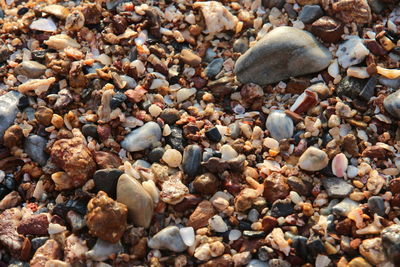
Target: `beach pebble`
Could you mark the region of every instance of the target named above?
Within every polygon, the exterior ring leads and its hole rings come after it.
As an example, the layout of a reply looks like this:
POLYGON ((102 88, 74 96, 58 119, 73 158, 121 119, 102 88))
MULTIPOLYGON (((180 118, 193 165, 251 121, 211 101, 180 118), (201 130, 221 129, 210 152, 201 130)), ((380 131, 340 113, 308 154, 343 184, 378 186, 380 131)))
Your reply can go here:
POLYGON ((329 158, 325 152, 317 148, 313 147, 309 147, 301 156, 299 160, 299 165, 301 169, 308 171, 317 171, 321 170, 327 166, 329 162, 329 158))
POLYGON ((282 140, 280 139, 284 139, 291 138, 293 135, 294 127, 292 119, 282 111, 278 110, 275 110, 270 113, 267 119, 266 123, 266 127, 270 133, 272 137, 278 141, 282 140))
POLYGON ((184 242, 181 236, 180 230, 178 227, 174 226, 169 226, 163 229, 151 238, 148 242, 148 246, 153 249, 164 249, 175 252, 182 252, 186 250, 187 246, 184 242))
POLYGON ((22 96, 23 95, 16 91, 11 91, 1 96, 0 97, 0 139, 2 138, 5 132, 14 121, 17 115, 18 111, 18 107, 19 101, 22 96))
POLYGON ((147 123, 129 133, 121 143, 121 146, 126 150, 130 152, 141 151, 150 148, 160 141, 161 137, 161 128, 157 123, 153 122, 147 122, 147 123))
POLYGON ((162 157, 163 161, 168 164, 168 166, 175 168, 179 166, 180 166, 182 160, 182 156, 180 152, 178 150, 174 149, 167 149, 164 153, 162 157))
POLYGON ((367 49, 363 43, 363 40, 357 36, 350 36, 344 43, 340 44, 336 53, 336 55, 338 58, 338 62, 343 68, 347 68, 351 66, 355 65, 363 61, 365 57, 369 54, 369 50, 367 49))

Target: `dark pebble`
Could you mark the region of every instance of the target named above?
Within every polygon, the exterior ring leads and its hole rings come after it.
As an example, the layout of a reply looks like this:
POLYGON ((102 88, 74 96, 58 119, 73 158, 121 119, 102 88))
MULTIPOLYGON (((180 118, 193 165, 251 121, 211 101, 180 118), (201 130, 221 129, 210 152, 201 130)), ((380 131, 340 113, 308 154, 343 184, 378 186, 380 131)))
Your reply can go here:
POLYGON ((201 147, 195 144, 196 145, 190 145, 185 148, 183 153, 182 168, 185 174, 186 174, 190 177, 193 177, 200 173, 201 169, 202 152, 201 147))
POLYGON ((400 262, 400 225, 396 224, 394 224, 384 229, 381 233, 383 247, 389 260, 393 263, 397 263, 400 262))
POLYGON ((244 231, 243 232, 243 236, 250 238, 260 238, 265 237, 266 233, 263 231, 256 231, 246 230, 244 231))
POLYGON ((368 199, 368 207, 371 212, 371 214, 377 214, 380 216, 384 216, 385 214, 385 207, 383 198, 379 196, 373 196, 368 199))
POLYGON ((280 9, 284 6, 285 2, 284 0, 262 0, 262 5, 266 8, 271 8, 275 7, 279 9, 280 9))
POLYGON ((272 204, 271 211, 271 216, 277 218, 281 217, 285 217, 289 215, 294 213, 294 207, 290 199, 283 199, 285 200, 278 199, 272 204))
POLYGON ((88 136, 92 137, 96 139, 98 138, 97 127, 96 125, 92 124, 85 124, 82 128, 82 132, 85 137, 89 137, 88 136))
POLYGON ((2 185, 0 185, 0 200, 2 200, 9 192, 10 194, 10 190, 9 189, 8 190, 6 186, 2 185))
POLYGON ((166 137, 166 142, 174 149, 176 149, 182 153, 186 144, 186 141, 183 136, 183 131, 180 127, 176 126, 171 126, 171 133, 170 135, 166 137))
POLYGON ((360 97, 364 100, 369 101, 374 95, 375 91, 375 87, 378 81, 378 79, 376 75, 370 78, 362 90, 359 94, 360 97))
POLYGON ((110 105, 111 109, 115 109, 119 107, 127 98, 127 97, 124 93, 118 92, 112 97, 112 99, 110 101, 110 105))
POLYGON ((358 98, 363 89, 367 82, 367 81, 363 79, 353 78, 355 77, 345 76, 339 83, 336 89, 337 94, 341 97, 343 96, 347 96, 351 98, 351 99, 355 99, 358 98))
POLYGON ((50 237, 36 237, 31 240, 32 249, 35 251, 36 250, 44 244, 49 238, 50 237))
POLYGON ((289 3, 285 3, 284 6, 283 6, 289 17, 290 18, 295 19, 293 18, 297 18, 297 13, 294 9, 293 5, 289 3))
POLYGON ((291 189, 292 190, 304 196, 309 196, 313 187, 312 183, 302 179, 296 176, 290 176, 287 180, 287 182, 291 189))
POLYGON ((162 157, 165 152, 165 149, 161 147, 156 147, 158 148, 155 148, 150 152, 148 156, 148 160, 152 163, 156 162, 160 162, 159 161, 162 157))
POLYGON ((102 170, 97 170, 93 176, 94 183, 95 185, 95 189, 96 193, 100 191, 100 190, 106 192, 108 196, 114 199, 115 199, 116 195, 116 189, 119 177, 124 173, 118 169, 100 169, 102 170))
POLYGON ((312 257, 316 257, 319 254, 323 254, 325 253, 325 249, 324 244, 322 240, 318 238, 314 239, 312 239, 308 240, 307 244, 307 248, 308 252, 312 257))
POLYGON ((17 12, 17 13, 19 16, 23 16, 25 14, 29 11, 29 8, 25 7, 20 8, 17 12))
POLYGON ((321 7, 318 5, 305 5, 300 12, 299 15, 298 19, 303 22, 303 23, 308 24, 312 23, 318 19, 323 16, 323 12, 321 7))
POLYGON ((168 124, 171 125, 176 124, 174 123, 180 119, 180 115, 178 110, 174 108, 168 108, 166 109, 165 109, 161 112, 160 117, 162 119, 168 124))
POLYGON ((351 184, 347 183, 344 179, 335 177, 331 177, 329 178, 325 178, 321 181, 329 197, 334 198, 344 198, 348 196, 353 190, 354 188, 351 184))
POLYGON ((233 51, 236 52, 243 54, 248 50, 249 46, 247 38, 245 38, 243 37, 236 40, 233 44, 233 51))
POLYGON ((4 181, 4 185, 7 189, 11 191, 15 189, 16 187, 16 183, 14 178, 12 174, 7 174, 5 177, 4 181))
POLYGON ((212 127, 214 128, 208 129, 205 133, 206 137, 211 141, 215 142, 219 142, 220 141, 222 137, 217 127, 212 127))
POLYGON ((306 246, 307 242, 307 238, 302 236, 296 236, 291 240, 293 241, 292 245, 296 252, 296 256, 297 255, 305 259, 308 257, 307 247, 306 246))
POLYGON ((240 220, 239 223, 239 229, 242 230, 252 230, 251 225, 253 223, 246 221, 240 220))
POLYGON ((207 77, 211 78, 217 75, 221 70, 222 69, 224 60, 221 58, 215 58, 209 63, 205 70, 205 73, 207 77))

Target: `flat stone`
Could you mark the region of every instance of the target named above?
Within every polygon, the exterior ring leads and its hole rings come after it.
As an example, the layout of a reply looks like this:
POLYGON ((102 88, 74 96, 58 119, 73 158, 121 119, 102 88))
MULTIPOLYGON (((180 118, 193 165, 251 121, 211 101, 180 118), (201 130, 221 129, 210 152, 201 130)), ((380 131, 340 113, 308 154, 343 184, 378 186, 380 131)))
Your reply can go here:
POLYGON ((356 208, 358 208, 359 205, 360 204, 354 201, 349 198, 344 198, 343 200, 334 206, 333 206, 332 210, 333 214, 341 216, 347 216, 349 212, 356 208))
POLYGON ((29 78, 38 78, 45 73, 45 72, 47 68, 46 66, 35 61, 24 61, 18 65, 15 70, 17 74, 23 75, 29 78))
POLYGON ((38 163, 43 166, 46 165, 49 155, 44 151, 46 147, 47 143, 47 139, 43 137, 36 135, 30 135, 29 137, 25 139, 24 146, 24 150, 32 160, 37 162, 38 163))
POLYGON ((147 122, 147 123, 129 133, 121 143, 121 146, 126 150, 130 152, 142 151, 153 146, 160 141, 161 137, 161 128, 157 123, 153 122, 147 122))
POLYGON ((311 33, 292 27, 283 26, 275 29, 268 33, 236 61, 235 68, 235 72, 238 80, 242 83, 255 83, 261 85, 269 84, 281 81, 289 78, 317 72, 322 70, 328 67, 332 56, 328 49, 321 44, 311 33))
POLYGON ((329 177, 331 178, 326 178, 322 179, 322 183, 329 197, 336 198, 344 198, 346 197, 353 191, 354 187, 343 179, 344 178, 329 177))
POLYGON ((221 70, 223 66, 224 61, 223 58, 216 58, 211 61, 205 69, 205 73, 207 77, 211 78, 217 75, 221 70))
POLYGON ((1 96, 0 97, 0 139, 2 139, 5 132, 10 126, 14 121, 18 112, 18 104, 20 99, 23 95, 20 93, 16 91, 11 91, 1 96))
POLYGON ((178 227, 174 226, 169 226, 163 229, 151 238, 148 242, 148 246, 153 249, 164 249, 169 250, 175 252, 181 252, 185 251, 187 247, 183 241, 178 227))
POLYGON ((95 186, 95 191, 96 193, 100 191, 100 190, 106 192, 108 196, 114 199, 115 199, 116 195, 116 190, 119 177, 124 173, 121 170, 117 169, 100 169, 102 170, 98 170, 94 173, 93 178, 95 186))
POLYGON ((133 222, 135 226, 139 226, 147 228, 149 227, 153 215, 154 205, 152 198, 149 194, 137 180, 125 174, 119 178, 117 186, 117 201, 124 204, 128 207, 129 219, 133 222))
POLYGON ((336 53, 336 55, 338 58, 338 62, 342 67, 347 68, 362 62, 365 58, 370 52, 369 51, 365 46, 363 40, 357 36, 350 36, 344 43, 340 44, 336 53))
POLYGON ((353 78, 355 77, 345 76, 339 83, 336 88, 336 92, 340 97, 345 96, 355 99, 359 97, 359 96, 363 90, 367 83, 367 81, 363 79, 353 78))
POLYGON ((290 199, 286 199, 284 200, 278 199, 272 204, 271 211, 271 216, 277 218, 281 217, 285 217, 289 215, 294 213, 294 206, 290 199))

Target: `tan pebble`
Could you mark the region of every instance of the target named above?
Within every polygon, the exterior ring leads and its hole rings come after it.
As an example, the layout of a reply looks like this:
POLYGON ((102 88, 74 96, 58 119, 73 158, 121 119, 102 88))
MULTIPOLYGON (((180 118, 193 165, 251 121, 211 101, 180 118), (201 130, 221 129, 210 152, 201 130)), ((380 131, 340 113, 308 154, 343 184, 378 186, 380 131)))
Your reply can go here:
POLYGON ((326 251, 328 255, 333 255, 337 253, 338 251, 333 245, 328 242, 325 242, 324 246, 325 246, 326 251))
POLYGON ((354 187, 355 185, 356 187, 361 189, 361 187, 362 189, 364 185, 361 181, 355 180, 353 182, 354 187))
POLYGON ((165 151, 162 158, 164 162, 168 164, 168 166, 173 167, 178 167, 181 163, 182 159, 182 155, 181 154, 178 150, 174 149, 169 149, 165 151))
POLYGON ((360 201, 364 199, 365 197, 364 193, 362 192, 355 192, 351 193, 349 197, 351 197, 349 198, 355 201, 360 201))

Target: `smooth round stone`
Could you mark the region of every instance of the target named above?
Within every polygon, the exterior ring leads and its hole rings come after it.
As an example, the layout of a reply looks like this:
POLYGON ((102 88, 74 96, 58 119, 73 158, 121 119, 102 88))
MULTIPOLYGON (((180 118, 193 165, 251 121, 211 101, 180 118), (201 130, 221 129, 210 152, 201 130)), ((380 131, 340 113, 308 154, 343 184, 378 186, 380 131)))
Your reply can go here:
POLYGON ((23 75, 29 78, 37 78, 44 74, 47 68, 46 67, 46 66, 35 61, 23 61, 21 64, 16 67, 16 73, 19 74, 23 75))
POLYGON ((46 147, 47 143, 47 139, 43 137, 36 135, 30 135, 29 137, 25 139, 24 146, 24 150, 32 160, 37 162, 38 163, 42 166, 46 165, 47 161, 49 157, 47 153, 44 151, 46 147))
POLYGON ((294 128, 293 122, 291 118, 282 111, 278 110, 275 110, 270 113, 267 119, 266 123, 266 127, 270 133, 271 136, 278 141, 285 139, 291 138, 293 136, 294 128))
POLYGON ((183 129, 177 126, 171 126, 169 135, 165 137, 167 144, 168 144, 173 148, 179 151, 183 151, 186 144, 186 141, 183 136, 183 129))
POLYGON ((381 233, 383 247, 389 260, 393 263, 398 263, 400 260, 400 225, 396 224, 394 224, 384 229, 381 233))
POLYGON ((318 171, 323 169, 328 165, 329 161, 328 155, 323 151, 317 148, 313 147, 309 147, 301 156, 299 160, 299 165, 301 169, 308 171, 318 171))
POLYGON ((239 38, 241 39, 237 39, 233 44, 233 51, 235 52, 242 53, 242 54, 246 52, 248 50, 249 46, 247 38, 239 38))
POLYGON ((321 44, 311 33, 292 27, 282 26, 275 29, 268 33, 236 61, 235 68, 235 73, 239 81, 244 84, 249 83, 255 83, 261 85, 265 85, 285 80, 289 78, 321 71, 329 66, 332 56, 328 49, 321 44))
POLYGON ((124 89, 134 89, 136 87, 137 83, 134 79, 134 78, 131 77, 126 75, 121 75, 120 78, 121 78, 123 82, 124 80, 126 83, 126 85, 124 89))
POLYGON ((230 241, 234 241, 239 239, 242 235, 241 231, 236 229, 234 229, 229 232, 229 236, 228 237, 230 241))
POLYGON ((190 177, 194 177, 195 176, 200 172, 201 168, 202 151, 200 146, 195 144, 194 145, 190 145, 186 147, 183 153, 182 168, 185 174, 186 174, 190 177))
POLYGON ((383 103, 385 109, 389 114, 398 119, 400 119, 400 90, 397 91, 391 94, 385 98, 383 103))
POLYGON ((120 92, 116 92, 118 93, 115 93, 113 97, 112 97, 110 101, 110 105, 111 109, 115 109, 119 107, 122 103, 124 103, 127 98, 127 97, 124 93, 120 92))
POLYGON ((167 149, 163 155, 162 159, 163 159, 164 162, 168 164, 169 167, 172 167, 174 168, 179 167, 182 161, 182 155, 178 150, 174 149, 167 149))
POLYGON ((106 192, 108 196, 114 199, 115 199, 118 180, 119 178, 123 173, 121 170, 117 169, 102 169, 96 171, 93 176, 93 180, 95 185, 95 191, 96 193, 100 191, 100 190, 106 192))
POLYGON ((353 99, 354 99, 358 98, 363 89, 367 82, 367 81, 363 79, 353 78, 355 77, 346 76, 341 80, 337 86, 336 91, 336 93, 340 96, 347 96, 353 99))
POLYGON ((155 148, 149 153, 148 158, 151 163, 157 162, 161 159, 165 152, 165 149, 161 147, 156 147, 158 148, 155 148))
POLYGON ((85 137, 87 137, 89 136, 96 139, 98 138, 97 127, 95 124, 85 124, 82 128, 82 132, 85 137))
POLYGON ((4 133, 14 121, 18 112, 18 106, 20 98, 24 95, 16 91, 11 91, 1 96, 0 97, 0 139, 2 139, 4 134, 4 133))
POLYGON ((344 198, 342 201, 332 207, 332 210, 333 214, 341 216, 346 216, 354 209, 358 208, 359 204, 359 203, 354 201, 349 198, 344 198))
POLYGON ((147 122, 147 123, 129 133, 121 143, 121 146, 126 150, 130 152, 141 151, 150 148, 160 141, 161 137, 161 128, 157 123, 153 122, 147 122))
POLYGON ((32 22, 29 27, 31 28, 29 29, 35 30, 47 32, 53 32, 57 31, 57 27, 53 20, 51 19, 41 18, 32 22))
POLYGON ((299 14, 299 15, 298 19, 304 23, 307 24, 313 23, 316 20, 323 16, 323 12, 322 8, 318 5, 307 5, 303 7, 299 14))
POLYGON ((174 108, 167 108, 163 110, 160 115, 160 118, 164 120, 167 124, 171 125, 176 124, 174 123, 180 119, 180 115, 178 110, 174 108))
POLYGON ((183 252, 187 247, 184 242, 182 238, 180 233, 180 229, 176 226, 169 226, 163 229, 151 238, 148 242, 148 246, 153 249, 169 250, 175 252, 183 252))
POLYGON ((117 185, 117 201, 124 204, 128 207, 128 212, 130 221, 136 226, 148 228, 150 226, 151 220, 153 215, 154 205, 152 198, 149 194, 137 180, 125 174, 120 176, 117 185))
POLYGON ((211 78, 215 76, 221 71, 223 64, 224 61, 223 58, 215 58, 217 59, 213 59, 208 65, 205 70, 205 73, 207 77, 211 78))
POLYGON ((372 214, 377 214, 380 216, 384 216, 385 214, 385 209, 384 200, 382 197, 378 196, 373 196, 368 199, 368 207, 372 214))
POLYGON ((179 231, 182 239, 185 244, 185 245, 189 246, 189 247, 193 245, 195 241, 195 233, 193 227, 182 227, 184 228, 180 228, 179 231))

